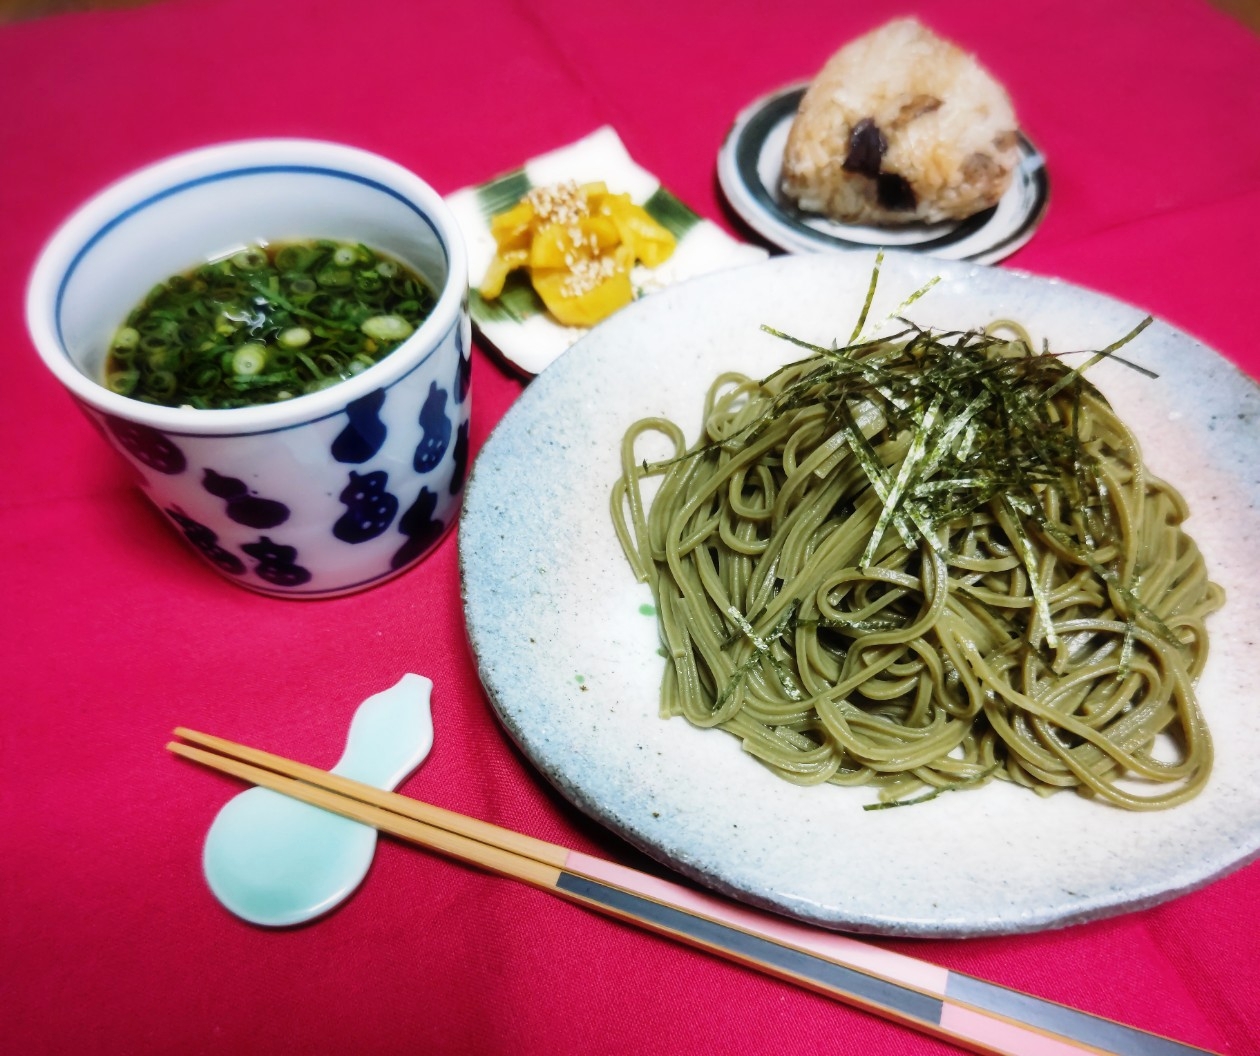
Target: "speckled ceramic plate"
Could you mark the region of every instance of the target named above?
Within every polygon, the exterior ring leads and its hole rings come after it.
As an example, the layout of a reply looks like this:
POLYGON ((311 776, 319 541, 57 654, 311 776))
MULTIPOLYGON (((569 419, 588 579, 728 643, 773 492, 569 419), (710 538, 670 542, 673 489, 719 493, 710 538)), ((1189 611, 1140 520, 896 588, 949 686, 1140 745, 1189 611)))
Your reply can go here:
POLYGON ((822 216, 801 211, 778 191, 787 136, 807 85, 794 85, 759 99, 740 113, 725 139, 717 160, 720 185, 734 211, 759 235, 773 245, 793 253, 830 252, 881 246, 919 252, 944 259, 994 263, 1012 254, 1032 237, 1048 205, 1049 187, 1044 158, 1024 134, 1019 137, 1020 163, 1009 189, 997 205, 965 220, 891 228, 838 223, 822 216))
MULTIPOLYGON (((874 253, 785 257, 688 282, 646 298, 595 329, 532 383, 485 444, 469 483, 459 537, 469 635, 490 701, 525 754, 573 803, 657 859, 720 891, 794 917, 845 930, 915 936, 959 936, 1032 931, 1147 906, 1204 884, 1260 853, 1260 804, 1253 761, 1259 756, 1260 601, 1244 586, 1260 579, 1260 390, 1220 356, 1166 324, 1151 325, 1124 353, 1161 374, 1156 381, 1108 361, 1090 374, 1136 431, 1152 469, 1181 487, 1193 513, 1187 525, 1231 599, 1211 621, 1211 657, 1198 690, 1218 751, 1214 775, 1198 799, 1165 812, 1131 813, 1066 794, 1044 799, 1002 782, 897 810, 863 811, 869 790, 791 786, 762 768, 728 735, 657 717, 658 685, 663 668, 648 588, 636 583, 620 551, 609 516, 609 487, 619 475, 619 441, 630 422, 655 413, 676 420, 694 440, 704 391, 717 372, 734 369, 760 377, 791 355, 790 347, 759 330, 763 323, 819 344, 848 338, 868 282, 874 253)), ((1004 270, 896 253, 887 258, 871 319, 883 319, 935 274, 943 279, 906 313, 923 325, 965 329, 1003 316, 1020 320, 1057 350, 1101 347, 1130 330, 1143 313, 1093 292, 1004 270)))

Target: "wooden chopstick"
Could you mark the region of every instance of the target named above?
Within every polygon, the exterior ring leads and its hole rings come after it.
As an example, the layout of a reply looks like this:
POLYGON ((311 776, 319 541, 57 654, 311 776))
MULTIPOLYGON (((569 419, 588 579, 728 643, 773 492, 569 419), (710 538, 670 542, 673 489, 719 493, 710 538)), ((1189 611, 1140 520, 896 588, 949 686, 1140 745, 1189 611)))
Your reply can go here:
POLYGON ((973 1050, 1005 1056, 1078 1056, 1084 1054, 1183 1056, 1206 1051, 886 950, 874 944, 775 916, 679 884, 224 739, 180 727, 168 747, 174 754, 333 812, 501 876, 514 878, 586 907, 702 949, 973 1050))

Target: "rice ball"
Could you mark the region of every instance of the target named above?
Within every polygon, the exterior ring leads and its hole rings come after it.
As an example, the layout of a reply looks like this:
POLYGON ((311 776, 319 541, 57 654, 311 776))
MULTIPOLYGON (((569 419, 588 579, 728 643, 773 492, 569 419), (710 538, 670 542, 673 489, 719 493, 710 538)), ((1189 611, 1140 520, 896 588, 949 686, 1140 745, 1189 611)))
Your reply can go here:
POLYGON ((842 222, 891 225, 963 219, 996 204, 1010 184, 1019 160, 1017 122, 1007 92, 967 53, 933 34, 915 19, 897 19, 843 47, 831 57, 805 93, 790 130, 783 161, 781 190, 801 208, 842 222))

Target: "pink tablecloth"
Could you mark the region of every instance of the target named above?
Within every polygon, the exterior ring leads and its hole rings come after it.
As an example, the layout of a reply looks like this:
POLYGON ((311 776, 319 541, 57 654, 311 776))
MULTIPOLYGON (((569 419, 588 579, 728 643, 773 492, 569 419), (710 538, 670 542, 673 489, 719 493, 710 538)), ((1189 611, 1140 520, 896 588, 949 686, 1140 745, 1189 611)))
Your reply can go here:
MULTIPOLYGON (((433 678, 437 745, 406 793, 633 865, 643 860, 561 800, 507 741, 484 698, 462 631, 454 534, 421 566, 381 589, 329 603, 289 603, 250 595, 204 570, 132 488, 129 476, 39 364, 24 334, 21 297, 32 258, 60 218, 107 181, 172 151, 241 136, 300 135, 340 140, 390 155, 447 193, 611 123, 636 157, 697 210, 738 234, 715 189, 714 156, 735 113, 762 92, 811 75, 838 44, 904 10, 896 4, 657 2, 612 7, 547 0, 430 4, 396 0, 174 0, 160 5, 0 27, 0 207, 4 236, 0 331, 9 354, 0 388, 0 517, 4 582, 0 748, 0 1044, 11 1053, 336 1052, 512 1053, 920 1053, 953 1051, 947 1045, 526 889, 385 841, 363 889, 339 911, 309 927, 274 933, 242 924, 214 902, 200 876, 200 843, 217 809, 240 786, 168 757, 162 744, 177 723, 210 730, 326 766, 338 757, 353 706, 409 669, 433 678)), ((920 1, 915 10, 933 27, 976 51, 1010 89, 1024 127, 1049 158, 1053 199, 1043 227, 1008 265, 1083 283, 1148 308, 1260 375, 1254 332, 1260 234, 1260 40, 1199 0, 920 1)), ((1223 1053, 1255 1052, 1260 1034, 1260 865, 1154 909, 1041 935, 886 946, 1223 1053)), ((474 361, 474 450, 521 390, 480 349, 474 361)))

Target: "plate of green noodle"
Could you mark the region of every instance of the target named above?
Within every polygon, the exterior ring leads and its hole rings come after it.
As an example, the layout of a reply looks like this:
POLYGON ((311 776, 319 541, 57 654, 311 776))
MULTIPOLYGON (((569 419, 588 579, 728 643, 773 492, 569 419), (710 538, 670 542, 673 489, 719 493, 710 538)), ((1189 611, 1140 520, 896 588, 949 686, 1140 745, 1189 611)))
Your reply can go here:
POLYGON ((788 257, 695 279, 652 294, 598 326, 535 379, 485 443, 468 482, 458 545, 468 634, 491 706, 528 759, 577 807, 665 865, 721 893, 824 927, 875 934, 944 937, 1031 932, 1143 908, 1205 885, 1260 855, 1260 813, 1252 762, 1260 750, 1260 714, 1250 703, 1260 683, 1260 604, 1242 587, 1260 576, 1260 388, 1218 353, 1134 307, 1066 283, 976 264, 861 251, 788 257))

